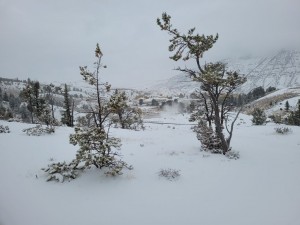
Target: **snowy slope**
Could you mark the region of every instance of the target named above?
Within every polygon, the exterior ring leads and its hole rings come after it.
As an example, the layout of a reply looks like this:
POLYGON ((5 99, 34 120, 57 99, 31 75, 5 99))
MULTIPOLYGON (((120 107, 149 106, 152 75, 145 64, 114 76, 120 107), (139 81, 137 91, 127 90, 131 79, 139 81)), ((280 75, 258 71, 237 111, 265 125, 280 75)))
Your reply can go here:
POLYGON ((247 76, 248 82, 241 88, 247 92, 256 87, 261 86, 265 88, 272 86, 278 89, 283 89, 281 88, 300 86, 300 52, 294 51, 280 51, 278 54, 272 57, 268 57, 260 59, 256 66, 252 68, 250 72, 244 72, 247 76))
MULTIPOLYGON (((276 87, 278 89, 300 86, 300 51, 289 51, 285 50, 277 53, 277 54, 266 57, 249 58, 227 59, 222 61, 228 65, 228 69, 238 71, 247 77, 247 81, 239 91, 242 92, 247 93, 256 87, 262 86, 266 89, 270 86, 276 87)), ((189 93, 193 92, 197 88, 199 88, 199 84, 191 81, 188 77, 183 74, 179 74, 167 80, 159 82, 158 84, 152 86, 150 89, 162 93, 170 94, 189 93)))
POLYGON ((250 103, 245 107, 245 111, 249 114, 251 114, 254 108, 259 108, 265 110, 266 114, 269 116, 275 114, 279 114, 283 116, 288 115, 290 111, 293 111, 297 109, 297 104, 300 99, 300 87, 296 87, 292 88, 285 88, 275 91, 260 98, 250 103), (286 101, 288 101, 290 106, 288 113, 284 110, 286 101))
POLYGON ((240 160, 230 160, 221 155, 215 155, 200 151, 200 145, 190 127, 187 115, 178 115, 172 114, 147 120, 166 123, 164 124, 146 123, 146 131, 112 130, 113 134, 121 138, 123 145, 121 150, 125 160, 134 166, 134 170, 126 171, 121 177, 111 178, 94 169, 87 171, 76 180, 64 183, 45 182, 45 176, 40 169, 52 161, 69 161, 74 157, 77 147, 68 144, 68 136, 74 130, 64 127, 59 127, 54 135, 37 137, 27 136, 20 131, 24 128, 31 126, 27 124, 0 122, 10 127, 12 132, 8 134, 0 134, 0 225, 28 224, 33 225, 80 225, 113 224, 136 225, 147 224, 166 225, 198 224, 215 225, 219 224, 238 225, 246 225, 261 224, 265 225, 300 224, 300 179, 298 171, 300 171, 300 127, 292 127, 293 133, 281 136, 274 132, 275 125, 259 126, 252 126, 248 116, 242 114, 237 124, 233 139, 233 149, 239 151, 241 156, 240 160), (181 176, 176 180, 170 181, 158 176, 158 171, 165 168, 179 169, 181 176))

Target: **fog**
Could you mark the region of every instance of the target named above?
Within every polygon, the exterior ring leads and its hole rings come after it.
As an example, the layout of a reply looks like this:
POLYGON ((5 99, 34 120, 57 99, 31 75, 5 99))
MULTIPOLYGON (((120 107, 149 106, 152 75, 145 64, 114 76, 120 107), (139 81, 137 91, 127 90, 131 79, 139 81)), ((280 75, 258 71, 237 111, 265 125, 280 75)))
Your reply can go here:
POLYGON ((223 0, 149 1, 128 0, 130 1, 100 0, 72 1, 68 0, 61 1, 55 0, 49 1, 27 0, 0 0, 0 76, 4 77, 26 79, 27 77, 47 82, 68 82, 81 79, 78 67, 86 65, 93 69, 95 45, 99 43, 104 54, 103 61, 109 68, 102 71, 103 80, 111 82, 113 86, 135 87, 156 81, 166 79, 178 73, 174 68, 185 65, 185 62, 174 62, 169 59, 170 53, 168 52, 169 36, 156 25, 156 18, 161 16, 162 12, 166 12, 171 15, 173 25, 182 32, 186 32, 190 28, 195 27, 198 33, 207 35, 219 33, 219 39, 215 45, 205 56, 204 61, 218 60, 226 58, 239 57, 247 55, 256 56, 267 54, 284 49, 299 49, 300 45, 300 0, 266 0, 262 1, 250 0, 241 1, 235 0, 221 1, 223 0))

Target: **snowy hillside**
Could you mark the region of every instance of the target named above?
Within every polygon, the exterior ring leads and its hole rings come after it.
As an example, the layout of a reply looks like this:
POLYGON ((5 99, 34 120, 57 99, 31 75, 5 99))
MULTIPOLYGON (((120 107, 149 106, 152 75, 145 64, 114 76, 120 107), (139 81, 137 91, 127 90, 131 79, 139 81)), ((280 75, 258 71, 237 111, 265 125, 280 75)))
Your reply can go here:
POLYGON ((291 110, 293 111, 297 109, 297 104, 300 99, 300 87, 297 87, 293 88, 285 88, 275 91, 260 98, 250 103, 245 107, 244 112, 251 114, 254 108, 259 108, 265 110, 265 111, 268 116, 273 115, 275 114, 284 116, 285 115, 289 114, 291 110), (289 111, 285 111, 285 104, 288 100, 290 106, 289 111))
POLYGON ((268 57, 260 59, 256 64, 248 64, 247 70, 241 70, 241 72, 247 75, 248 82, 242 88, 243 91, 247 92, 256 87, 261 86, 265 88, 265 89, 271 86, 275 87, 279 89, 290 87, 300 86, 300 52, 294 51, 281 51, 276 55, 272 57, 268 57))
MULTIPOLYGON (((281 51, 277 54, 272 56, 259 58, 255 58, 247 57, 249 58, 229 59, 223 60, 223 62, 227 63, 229 70, 239 71, 241 74, 245 74, 248 80, 239 91, 242 92, 247 93, 255 87, 263 86, 265 89, 271 86, 275 87, 279 89, 290 87, 300 86, 300 51, 281 51)), ((173 94, 186 93, 191 93, 197 88, 199 88, 199 84, 191 81, 188 77, 183 74, 179 74, 169 79, 152 86, 151 89, 161 93, 173 94)))
POLYGON ((65 183, 45 182, 46 176, 40 169, 53 161, 70 161, 74 156, 77 148, 69 144, 68 137, 74 130, 66 127, 58 127, 55 134, 41 137, 26 136, 21 130, 33 125, 0 121, 1 125, 10 126, 11 133, 0 135, 0 225, 28 224, 33 225, 82 225, 111 224, 137 225, 146 224, 167 225, 197 224, 214 225, 222 224, 229 225, 246 225, 261 224, 265 225, 300 224, 299 210, 300 206, 300 180, 299 176, 300 166, 300 127, 290 127, 293 131, 286 135, 276 134, 274 130, 277 125, 270 123, 265 126, 252 126, 248 116, 242 114, 238 120, 232 143, 233 150, 240 152, 240 160, 231 160, 223 156, 200 151, 200 145, 190 127, 187 115, 172 114, 150 119, 146 121, 164 122, 162 124, 146 123, 146 130, 141 132, 126 130, 112 129, 113 135, 121 138, 123 143, 121 152, 125 161, 133 165, 135 169, 125 172, 122 176, 113 178, 107 176, 95 169, 88 170, 75 180, 65 183), (169 168, 178 170, 180 174, 178 178, 171 181, 159 176, 159 170, 169 168))

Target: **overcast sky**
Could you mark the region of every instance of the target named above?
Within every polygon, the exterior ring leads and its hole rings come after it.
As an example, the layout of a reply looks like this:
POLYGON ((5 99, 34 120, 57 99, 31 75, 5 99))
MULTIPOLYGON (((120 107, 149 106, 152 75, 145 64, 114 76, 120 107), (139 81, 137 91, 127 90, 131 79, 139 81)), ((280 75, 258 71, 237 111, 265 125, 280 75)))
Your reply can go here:
POLYGON ((198 33, 207 35, 219 33, 219 39, 213 48, 207 54, 206 60, 213 60, 246 55, 257 55, 279 50, 283 48, 300 48, 300 0, 159 0, 144 1, 140 0, 87 0, 83 1, 69 0, 0 0, 0 76, 5 77, 25 79, 28 77, 48 82, 54 81, 65 82, 81 79, 78 68, 85 65, 92 66, 95 46, 98 42, 104 54, 103 61, 108 67, 103 73, 103 79, 111 82, 113 86, 125 86, 132 87, 152 81, 166 79, 178 73, 172 69, 179 65, 184 66, 184 62, 175 63, 169 59, 168 44, 169 36, 156 25, 156 18, 161 16, 162 12, 166 12, 172 16, 172 24, 184 33, 190 28, 195 27, 198 33))

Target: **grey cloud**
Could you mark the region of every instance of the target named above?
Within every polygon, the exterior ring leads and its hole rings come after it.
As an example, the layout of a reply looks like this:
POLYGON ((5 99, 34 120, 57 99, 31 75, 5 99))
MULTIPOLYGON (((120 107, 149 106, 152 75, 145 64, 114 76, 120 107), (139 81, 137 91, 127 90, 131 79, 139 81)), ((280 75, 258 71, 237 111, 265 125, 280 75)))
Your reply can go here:
POLYGON ((197 31, 208 35, 219 33, 220 38, 213 49, 207 53, 205 60, 213 60, 228 57, 237 57, 244 54, 261 54, 287 47, 294 48, 300 48, 300 33, 298 22, 300 18, 300 3, 296 0, 286 0, 244 1, 232 0, 226 1, 218 0, 210 1, 206 0, 166 1, 140 1, 136 0, 122 1, 97 1, 93 0, 83 1, 62 1, 54 0, 45 2, 36 0, 21 1, 13 0, 1 0, 0 5, 0 27, 1 31, 0 42, 0 76, 25 78, 29 76, 43 81, 51 81, 55 80, 65 82, 72 80, 79 80, 78 66, 83 65, 92 66, 94 48, 98 41, 104 52, 104 62, 108 65, 108 69, 102 73, 105 78, 115 85, 135 86, 137 84, 154 80, 165 79, 177 73, 171 69, 180 65, 184 65, 184 62, 175 63, 168 59, 169 54, 167 50, 169 36, 165 33, 160 31, 155 22, 162 12, 167 11, 172 17, 173 23, 179 30, 186 31, 192 27, 196 27, 197 31))

